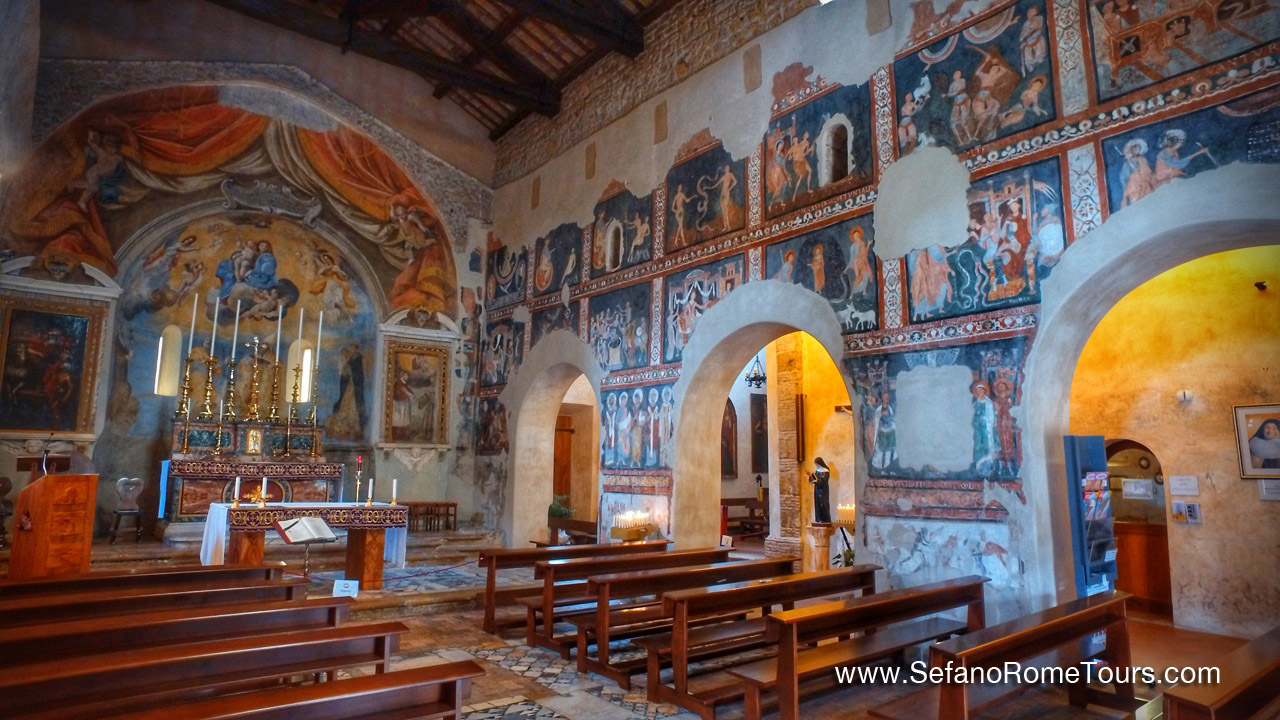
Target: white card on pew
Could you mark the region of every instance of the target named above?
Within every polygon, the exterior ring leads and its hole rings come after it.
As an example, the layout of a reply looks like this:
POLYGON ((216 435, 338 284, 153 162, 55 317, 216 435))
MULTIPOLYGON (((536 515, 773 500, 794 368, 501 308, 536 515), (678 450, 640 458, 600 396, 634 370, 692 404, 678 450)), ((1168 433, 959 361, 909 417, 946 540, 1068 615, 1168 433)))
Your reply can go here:
POLYGON ((359 580, 351 580, 339 579, 334 582, 333 597, 348 597, 355 598, 358 596, 359 584, 359 580))

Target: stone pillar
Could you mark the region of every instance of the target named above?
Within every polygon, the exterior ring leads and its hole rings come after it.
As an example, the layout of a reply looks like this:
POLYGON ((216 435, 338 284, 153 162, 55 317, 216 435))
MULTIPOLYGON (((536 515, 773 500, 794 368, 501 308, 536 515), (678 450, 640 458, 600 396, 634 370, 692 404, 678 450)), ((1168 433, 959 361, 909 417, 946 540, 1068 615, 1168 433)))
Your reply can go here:
POLYGON ((29 148, 35 95, 40 32, 40 0, 0 0, 0 190, 4 183, 16 170, 29 148))
POLYGON ((806 524, 802 560, 803 572, 811 572, 830 569, 830 548, 832 535, 835 528, 829 524, 806 524))
POLYGON ((765 551, 771 555, 802 554, 801 526, 804 514, 796 447, 797 435, 797 410, 796 395, 801 392, 803 372, 801 342, 798 335, 792 334, 779 339, 774 344, 774 351, 770 354, 769 383, 770 392, 769 405, 770 446, 774 451, 771 458, 770 484, 771 506, 777 519, 776 523, 771 522, 771 533, 765 540, 765 551))

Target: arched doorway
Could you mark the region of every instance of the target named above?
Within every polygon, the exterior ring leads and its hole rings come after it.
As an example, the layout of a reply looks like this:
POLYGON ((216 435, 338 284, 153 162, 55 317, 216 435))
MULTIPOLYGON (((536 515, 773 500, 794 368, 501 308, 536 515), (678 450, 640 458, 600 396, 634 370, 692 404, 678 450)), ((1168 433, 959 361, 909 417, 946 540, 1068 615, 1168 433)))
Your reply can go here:
MULTIPOLYGON (((698 325, 684 351, 681 378, 674 388, 677 411, 675 462, 673 476, 672 535, 678 547, 710 546, 718 541, 721 491, 721 466, 720 437, 726 400, 731 387, 754 356, 771 342, 803 330, 831 359, 841 357, 843 347, 839 321, 827 300, 796 285, 774 280, 755 280, 736 289, 699 318, 698 325)), ((799 520, 809 505, 779 507, 778 483, 773 483, 770 492, 771 537, 780 537, 779 519, 786 512, 799 520)), ((837 361, 836 368, 847 399, 853 388, 845 370, 837 361)), ((796 488, 795 495, 808 498, 808 488, 796 488)), ((792 551, 800 550, 798 536, 792 551)))
POLYGON ((1046 605, 1074 597, 1065 486, 1065 462, 1062 437, 1071 433, 1070 395, 1077 360, 1102 317, 1127 294, 1150 279, 1181 264, 1212 253, 1275 243, 1280 236, 1280 208, 1274 201, 1274 188, 1280 185, 1280 167, 1239 164, 1170 183, 1143 199, 1139 209, 1119 212, 1094 231, 1076 241, 1044 284, 1038 331, 1026 364, 1024 488, 1033 524, 1015 546, 1026 562, 1032 605, 1046 605))
POLYGON ((517 373, 498 398, 509 411, 510 449, 507 489, 500 528, 505 532, 507 547, 527 547, 528 540, 545 538, 547 533, 547 509, 553 500, 555 431, 562 406, 570 389, 584 376, 594 395, 604 374, 591 349, 573 332, 558 330, 543 337, 526 356, 517 373))

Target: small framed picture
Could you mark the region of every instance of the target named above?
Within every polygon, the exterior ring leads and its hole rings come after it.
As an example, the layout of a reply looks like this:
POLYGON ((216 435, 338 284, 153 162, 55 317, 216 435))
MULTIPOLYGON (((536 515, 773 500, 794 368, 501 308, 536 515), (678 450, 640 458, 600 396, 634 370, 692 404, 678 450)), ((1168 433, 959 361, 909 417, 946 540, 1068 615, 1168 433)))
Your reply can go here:
POLYGON ((1280 403, 1272 404, 1244 405, 1234 407, 1234 418, 1239 462, 1242 478, 1280 478, 1280 403))

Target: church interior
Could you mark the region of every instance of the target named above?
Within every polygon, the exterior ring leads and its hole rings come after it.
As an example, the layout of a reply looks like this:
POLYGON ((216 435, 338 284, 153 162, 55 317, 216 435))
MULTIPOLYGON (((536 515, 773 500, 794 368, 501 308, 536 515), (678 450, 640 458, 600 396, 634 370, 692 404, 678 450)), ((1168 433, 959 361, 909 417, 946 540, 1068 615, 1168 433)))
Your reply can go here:
POLYGON ((0 718, 371 718, 737 720, 817 718, 1277 719, 1280 704, 1280 4, 1261 0, 0 0, 0 718))

